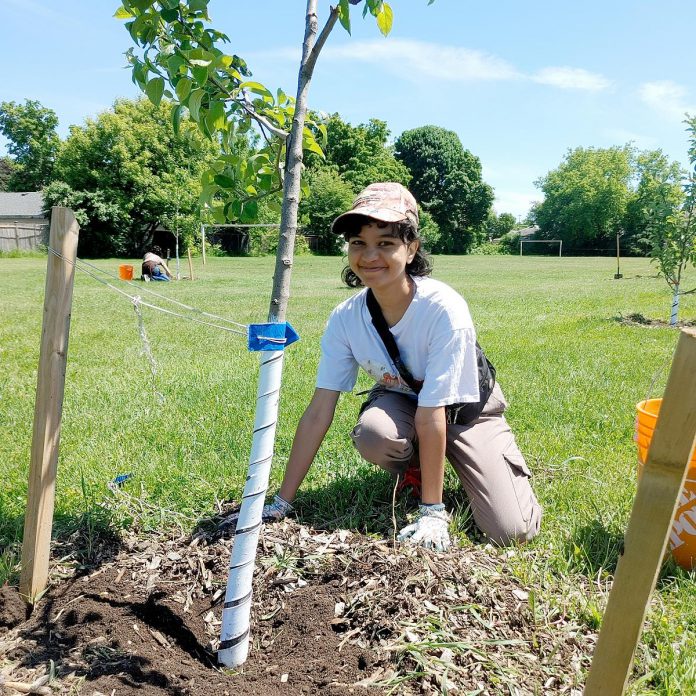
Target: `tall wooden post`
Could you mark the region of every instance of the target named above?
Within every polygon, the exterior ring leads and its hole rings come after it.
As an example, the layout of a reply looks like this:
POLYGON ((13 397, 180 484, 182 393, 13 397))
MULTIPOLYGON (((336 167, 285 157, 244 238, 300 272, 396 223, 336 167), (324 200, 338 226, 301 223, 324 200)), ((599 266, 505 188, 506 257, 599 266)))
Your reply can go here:
POLYGON ((619 561, 585 690, 585 696, 618 696, 623 694, 632 666, 634 653, 641 633, 651 593, 655 585, 679 498, 696 440, 696 329, 682 330, 672 365, 655 430, 625 536, 624 552, 619 561))
POLYGON ((76 255, 79 231, 79 227, 71 210, 55 206, 52 210, 43 315, 43 320, 35 406, 27 504, 22 551, 22 567, 20 581, 20 593, 32 604, 47 586, 48 574, 61 420, 64 391, 76 255))
POLYGON ((189 274, 189 278, 192 282, 194 279, 192 261, 192 257, 190 248, 188 248, 187 250, 188 256, 189 274))
POLYGON ((201 223, 201 241, 202 257, 202 261, 204 267, 206 264, 206 248, 205 229, 205 225, 201 223))

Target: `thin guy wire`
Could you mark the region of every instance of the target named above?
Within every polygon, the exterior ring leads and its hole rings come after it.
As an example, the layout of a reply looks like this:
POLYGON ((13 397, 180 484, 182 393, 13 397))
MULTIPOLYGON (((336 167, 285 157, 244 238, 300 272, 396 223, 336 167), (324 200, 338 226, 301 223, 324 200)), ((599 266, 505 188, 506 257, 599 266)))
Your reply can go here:
MULTIPOLYGON (((247 332, 208 322, 188 316, 145 302, 141 300, 140 305, 145 306, 151 309, 196 323, 241 335, 248 336, 247 332)), ((131 302, 135 302, 135 297, 107 282, 82 267, 77 263, 72 261, 53 249, 49 247, 49 251, 58 257, 66 261, 72 265, 78 270, 88 275, 98 282, 108 287, 122 295, 128 298, 131 302)), ((285 342, 285 339, 272 339, 268 338, 274 342, 285 342)), ((241 323, 240 326, 246 326, 241 323)))
MULTIPOLYGON (((247 325, 215 315, 185 304, 172 298, 160 294, 146 287, 137 286, 142 291, 191 311, 198 313, 223 322, 242 327, 246 327, 247 325)), ((120 280, 119 277, 104 270, 82 259, 76 259, 82 264, 84 264, 111 278, 120 280)), ((131 286, 136 287, 132 281, 125 281, 131 286)))

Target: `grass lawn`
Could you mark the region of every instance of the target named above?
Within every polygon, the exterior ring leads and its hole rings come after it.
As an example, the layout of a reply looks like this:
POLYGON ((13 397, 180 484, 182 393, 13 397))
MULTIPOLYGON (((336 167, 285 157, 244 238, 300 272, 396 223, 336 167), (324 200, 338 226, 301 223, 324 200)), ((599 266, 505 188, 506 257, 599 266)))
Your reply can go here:
MULTIPOLYGON (((559 615, 596 627, 600 620, 636 486, 636 452, 632 438, 636 401, 661 394, 677 338, 676 330, 619 321, 637 312, 650 319, 669 319, 670 292, 646 259, 622 259, 623 280, 614 280, 615 263, 611 258, 437 257, 434 276, 458 289, 468 301, 484 348, 497 368, 499 380, 510 403, 508 417, 535 476, 534 485, 545 512, 541 535, 514 556, 519 577, 538 591, 539 622, 551 622, 559 615)), ((55 533, 62 537, 79 532, 87 549, 95 540, 106 513, 98 504, 111 495, 106 484, 118 474, 133 473, 128 489, 139 501, 137 506, 111 513, 111 525, 137 523, 147 529, 190 528, 216 509, 216 501, 239 497, 245 478, 255 402, 258 359, 246 351, 245 338, 143 308, 144 323, 158 372, 155 381, 140 338, 136 315, 128 300, 82 273, 76 274, 57 487, 55 533)), ((0 402, 2 485, 0 492, 0 581, 15 582, 24 509, 42 316, 45 258, 0 259, 0 402)), ((348 437, 362 397, 347 394, 340 400, 337 416, 298 499, 298 519, 309 524, 329 524, 380 535, 391 534, 391 479, 358 458, 348 437)), ((287 351, 271 491, 279 484, 296 423, 312 393, 321 333, 330 309, 352 292, 340 284, 341 259, 303 256, 296 259, 288 318, 303 338, 287 351)), ((664 567, 639 652, 631 693, 696 694, 696 591, 693 577, 669 563, 664 567)), ((265 320, 274 266, 271 258, 209 259, 205 267, 196 259, 197 281, 119 287, 135 294, 147 288, 203 310, 244 323, 265 320)), ((455 512, 454 530, 461 545, 479 543, 452 471, 447 472, 446 499, 455 512)), ((696 295, 683 297, 680 319, 696 320, 696 295)), ((95 261, 95 265, 116 275, 121 259, 95 261)), ((357 392, 370 386, 362 375, 357 392)), ((396 512, 403 519, 403 501, 396 512)))

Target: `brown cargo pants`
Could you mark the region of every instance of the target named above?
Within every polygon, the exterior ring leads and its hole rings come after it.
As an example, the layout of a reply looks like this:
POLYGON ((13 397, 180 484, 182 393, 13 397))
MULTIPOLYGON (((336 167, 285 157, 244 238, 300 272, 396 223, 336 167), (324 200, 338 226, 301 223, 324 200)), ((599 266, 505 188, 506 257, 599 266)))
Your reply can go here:
MULTIPOLYGON (((497 383, 480 417, 468 425, 447 425, 446 456, 454 468, 470 503, 474 520, 481 531, 494 543, 503 545, 531 540, 538 532, 542 513, 530 484, 530 472, 503 414, 507 404, 497 383)), ((417 439, 414 422, 416 403, 404 395, 377 387, 371 393, 351 435, 354 443, 363 458, 394 474, 403 473, 417 454, 417 439)))

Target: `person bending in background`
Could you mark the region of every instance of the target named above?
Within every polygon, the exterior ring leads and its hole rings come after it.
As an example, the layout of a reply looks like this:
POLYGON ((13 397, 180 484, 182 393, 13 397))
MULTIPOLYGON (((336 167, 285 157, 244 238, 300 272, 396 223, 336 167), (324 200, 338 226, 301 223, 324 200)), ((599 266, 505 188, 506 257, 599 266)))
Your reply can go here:
POLYGON ((445 457, 451 462, 466 493, 476 525, 491 542, 502 545, 531 540, 539 530, 542 511, 530 486, 530 472, 503 414, 507 404, 497 382, 484 405, 460 425, 446 408, 450 405, 480 403, 475 330, 466 301, 448 285, 428 277, 433 267, 420 245, 417 204, 410 192, 397 182, 373 183, 359 194, 351 210, 335 219, 332 230, 346 239, 348 264, 342 278, 350 287, 363 288, 332 311, 323 336, 315 392, 298 425, 279 493, 263 510, 264 521, 280 520, 293 509, 292 503, 331 424, 340 393, 353 390, 361 366, 376 382, 363 406, 351 436, 357 450, 367 460, 411 483, 420 494, 421 502, 415 521, 401 530, 398 539, 441 552, 450 546, 449 515, 443 503, 445 457), (367 298, 370 291, 376 300, 410 376, 396 366, 372 322, 367 298))
POLYGON ((162 251, 160 247, 154 246, 151 251, 145 254, 142 265, 142 274, 143 280, 168 281, 172 279, 173 275, 161 255, 162 251))

